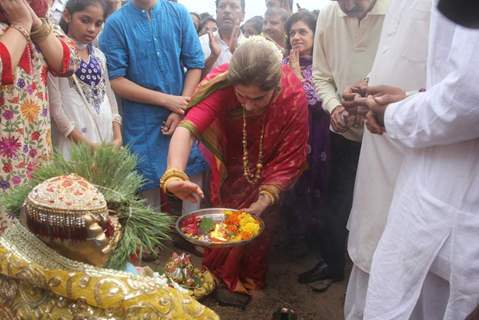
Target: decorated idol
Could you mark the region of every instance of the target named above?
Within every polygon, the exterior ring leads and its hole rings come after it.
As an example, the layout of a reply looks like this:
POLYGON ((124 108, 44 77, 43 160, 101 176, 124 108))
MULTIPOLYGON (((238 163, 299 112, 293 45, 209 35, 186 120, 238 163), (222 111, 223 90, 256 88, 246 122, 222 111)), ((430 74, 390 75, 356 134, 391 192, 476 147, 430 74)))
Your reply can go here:
POLYGON ((173 282, 154 273, 147 276, 129 263, 129 257, 137 251, 148 247, 148 240, 155 245, 163 239, 169 225, 169 219, 161 213, 155 213, 134 196, 134 189, 141 183, 133 169, 136 162, 126 150, 117 150, 111 147, 102 147, 94 153, 84 147, 75 150, 70 161, 58 158, 38 170, 30 183, 13 190, 1 199, 6 211, 12 214, 19 214, 19 219, 0 238, 0 320, 19 319, 217 319, 216 314, 196 301, 194 297, 173 282))

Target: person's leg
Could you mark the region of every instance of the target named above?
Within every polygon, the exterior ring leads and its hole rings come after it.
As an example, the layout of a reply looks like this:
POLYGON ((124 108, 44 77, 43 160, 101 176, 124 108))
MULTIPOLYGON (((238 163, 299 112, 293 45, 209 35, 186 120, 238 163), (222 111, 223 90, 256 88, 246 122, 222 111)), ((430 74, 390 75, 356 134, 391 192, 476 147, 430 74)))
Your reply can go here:
POLYGON ((354 265, 352 269, 347 288, 344 309, 344 315, 346 320, 363 320, 363 313, 365 306, 365 301, 366 297, 369 278, 369 274, 363 271, 354 265))
POLYGON ((281 228, 285 230, 285 234, 281 236, 281 241, 285 243, 282 245, 287 250, 287 254, 295 258, 303 257, 309 253, 306 241, 308 237, 308 232, 314 228, 311 228, 313 211, 310 200, 311 196, 308 192, 305 178, 306 172, 296 183, 292 188, 284 192, 279 210, 279 218, 284 226, 281 228))
POLYGON ((450 289, 448 281, 431 272, 430 271, 424 282, 421 294, 415 307, 411 315, 410 320, 419 320, 440 319, 444 318, 445 313, 449 298, 449 293, 450 289))
POLYGON ((342 137, 338 137, 341 141, 335 145, 341 149, 334 150, 338 155, 336 158, 337 165, 331 178, 333 180, 332 184, 333 192, 330 203, 331 211, 334 214, 330 218, 328 227, 331 231, 329 242, 331 250, 327 262, 330 273, 337 276, 343 276, 344 272, 346 252, 346 244, 348 232, 346 228, 352 206, 352 204, 357 167, 359 159, 360 148, 360 144, 355 142, 350 141, 342 137))
POLYGON ((161 213, 162 205, 161 189, 159 188, 155 189, 147 190, 141 192, 141 197, 145 199, 147 204, 148 205, 156 211, 161 213))
MULTIPOLYGON (((162 212, 162 199, 161 190, 162 189, 158 188, 157 189, 153 189, 147 190, 144 191, 140 194, 143 199, 145 199, 147 205, 151 207, 154 211, 158 212, 162 212)), ((139 258, 144 261, 154 261, 157 257, 156 253, 155 252, 143 251, 143 255, 139 258)))
POLYGON ((251 298, 247 293, 247 289, 245 288, 243 283, 240 279, 240 274, 243 267, 242 262, 245 251, 245 247, 233 247, 231 248, 217 248, 205 250, 203 258, 203 264, 215 277, 218 281, 218 286, 215 292, 215 297, 220 305, 231 306, 243 308, 248 304, 251 298))
POLYGON ((339 135, 331 133, 331 171, 330 180, 327 197, 327 204, 322 217, 322 227, 319 237, 319 246, 322 257, 324 261, 320 261, 314 268, 300 275, 297 279, 302 283, 308 283, 325 279, 340 280, 344 277, 344 270, 345 262, 347 233, 346 226, 352 204, 353 191, 360 148, 360 144, 346 139, 339 135))

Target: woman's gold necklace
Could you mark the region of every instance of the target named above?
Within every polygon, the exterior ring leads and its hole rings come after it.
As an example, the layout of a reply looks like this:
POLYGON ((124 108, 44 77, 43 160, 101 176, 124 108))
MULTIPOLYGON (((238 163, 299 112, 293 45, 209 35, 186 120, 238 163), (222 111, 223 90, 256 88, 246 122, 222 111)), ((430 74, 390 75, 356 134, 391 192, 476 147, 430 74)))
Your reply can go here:
POLYGON ((244 171, 243 174, 247 181, 251 184, 257 184, 262 177, 261 173, 263 168, 263 144, 265 123, 264 118, 260 135, 259 147, 258 156, 258 161, 257 161, 255 173, 252 173, 249 168, 248 150, 247 139, 247 130, 246 111, 243 107, 243 136, 242 140, 243 152, 243 167, 244 171))

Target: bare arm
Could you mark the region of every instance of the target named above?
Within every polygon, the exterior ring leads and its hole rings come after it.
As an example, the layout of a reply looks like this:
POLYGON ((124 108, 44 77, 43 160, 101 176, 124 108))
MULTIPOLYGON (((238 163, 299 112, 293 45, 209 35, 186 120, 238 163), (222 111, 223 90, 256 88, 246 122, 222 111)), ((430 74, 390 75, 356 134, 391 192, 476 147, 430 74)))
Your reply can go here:
MULTIPOLYGON (((168 155, 168 169, 174 169, 184 171, 186 168, 188 159, 194 139, 193 134, 187 129, 179 126, 174 133, 170 143, 168 155)), ((195 202, 197 202, 204 197, 204 194, 200 187, 190 181, 185 181, 175 178, 166 180, 166 190, 170 192, 180 199, 195 202)))
POLYGON ((9 52, 13 70, 17 66, 24 51, 27 44, 27 40, 20 32, 13 28, 9 28, 3 35, 0 39, 0 41, 7 49, 9 52))
POLYGON ((31 30, 33 21, 27 6, 21 1, 18 2, 14 1, 2 1, 0 5, 8 19, 8 23, 10 26, 1 37, 0 41, 6 48, 10 57, 11 65, 13 70, 17 66, 28 42, 27 39, 31 30))
POLYGON ((182 127, 178 127, 174 133, 171 139, 168 153, 167 166, 168 168, 172 168, 180 170, 185 170, 194 139, 194 137, 190 131, 182 127))
POLYGON ((200 69, 192 69, 188 70, 185 77, 185 81, 182 94, 184 96, 191 97, 195 90, 201 79, 202 74, 202 70, 200 69))
POLYGON ((114 121, 112 122, 113 132, 113 144, 118 147, 121 147, 123 143, 120 123, 114 121))
POLYGON ((217 40, 214 34, 210 31, 208 34, 209 45, 210 53, 208 57, 206 58, 205 62, 205 66, 202 72, 202 77, 205 77, 211 70, 218 59, 218 58, 221 53, 221 49, 217 40))
POLYGON ((63 46, 60 41, 55 34, 51 33, 46 39, 38 43, 36 43, 39 47, 47 63, 51 70, 57 73, 62 73, 63 67, 64 66, 63 61, 63 46))
POLYGON ((63 62, 64 58, 64 53, 63 46, 61 42, 58 38, 52 31, 52 27, 47 24, 46 20, 41 20, 26 1, 27 0, 22 0, 27 7, 29 11, 32 18, 32 24, 31 29, 32 35, 32 39, 39 48, 49 67, 51 71, 59 74, 62 73, 64 64, 63 62), (35 39, 33 35, 38 31, 44 31, 50 29, 50 33, 45 37, 38 38, 38 40, 35 39))
MULTIPOLYGON (((34 43, 39 47, 49 67, 52 71, 59 74, 62 73, 64 64, 64 53, 63 46, 61 42, 57 36, 52 32, 47 36, 47 37, 34 43)), ((40 25, 34 25, 31 30, 34 31, 38 28, 42 28, 42 20, 37 20, 40 22, 36 22, 40 25)))

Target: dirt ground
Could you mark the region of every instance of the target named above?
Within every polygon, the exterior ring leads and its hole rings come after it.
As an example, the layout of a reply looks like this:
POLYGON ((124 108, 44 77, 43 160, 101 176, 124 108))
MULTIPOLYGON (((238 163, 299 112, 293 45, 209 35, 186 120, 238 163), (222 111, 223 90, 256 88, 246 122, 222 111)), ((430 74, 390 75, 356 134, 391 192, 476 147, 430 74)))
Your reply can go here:
MULTIPOLYGON (((316 261, 314 249, 300 250, 305 253, 299 256, 297 247, 293 249, 279 239, 272 247, 270 258, 270 267, 267 282, 267 288, 261 293, 254 297, 245 310, 237 308, 220 306, 213 297, 207 297, 201 302, 215 311, 224 320, 256 319, 261 320, 270 320, 274 311, 281 307, 288 307, 294 309, 298 314, 300 320, 335 320, 344 319, 343 312, 343 307, 347 280, 333 284, 327 292, 319 293, 312 291, 308 285, 299 284, 296 279, 298 273, 305 271, 315 265, 316 261)), ((160 259, 154 263, 161 267, 174 250, 181 253, 170 244, 167 249, 162 251, 160 259)), ((194 263, 199 266, 202 261, 193 255, 194 263)))

